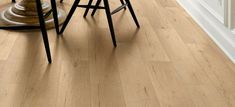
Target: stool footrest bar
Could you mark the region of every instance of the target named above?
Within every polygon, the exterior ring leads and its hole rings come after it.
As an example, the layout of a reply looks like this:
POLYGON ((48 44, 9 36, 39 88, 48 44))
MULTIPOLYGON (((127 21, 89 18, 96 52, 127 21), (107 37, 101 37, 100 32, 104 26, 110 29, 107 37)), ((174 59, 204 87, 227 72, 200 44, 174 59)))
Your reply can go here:
POLYGON ((77 7, 85 8, 89 7, 87 8, 94 8, 101 9, 105 9, 105 7, 101 7, 101 6, 96 7, 95 5, 87 6, 89 5, 77 5, 77 7))
POLYGON ((125 4, 120 6, 113 11, 112 10, 111 15, 115 14, 116 13, 125 8, 128 4, 127 3, 125 4))
POLYGON ((45 19, 46 18, 50 16, 50 15, 53 11, 51 8, 48 12, 43 15, 45 19))

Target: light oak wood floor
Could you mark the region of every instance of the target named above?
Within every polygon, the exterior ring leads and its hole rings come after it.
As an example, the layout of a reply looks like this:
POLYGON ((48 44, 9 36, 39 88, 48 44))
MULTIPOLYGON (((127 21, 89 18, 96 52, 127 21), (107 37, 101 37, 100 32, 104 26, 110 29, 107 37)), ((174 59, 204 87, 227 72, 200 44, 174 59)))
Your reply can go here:
MULTIPOLYGON (((48 64, 40 33, 36 31, 24 32, 20 32, 0 30, 0 107, 235 107, 235 66, 216 45, 208 36, 176 2, 175 0, 132 0, 132 3, 138 17, 141 27, 138 31, 127 9, 113 16, 118 43, 118 48, 113 48, 104 11, 100 10, 94 18, 88 16, 85 20, 82 16, 84 9, 77 9, 76 13, 72 19, 63 36, 57 36, 54 30, 48 30, 53 60, 53 64, 48 64)), ((59 6, 68 12, 73 0, 65 0, 64 4, 59 6)), ((117 0, 110 0, 112 9, 121 3, 117 0)), ((10 3, 10 0, 1 1, 0 7, 10 3)), ((82 3, 88 3, 83 0, 82 3)))

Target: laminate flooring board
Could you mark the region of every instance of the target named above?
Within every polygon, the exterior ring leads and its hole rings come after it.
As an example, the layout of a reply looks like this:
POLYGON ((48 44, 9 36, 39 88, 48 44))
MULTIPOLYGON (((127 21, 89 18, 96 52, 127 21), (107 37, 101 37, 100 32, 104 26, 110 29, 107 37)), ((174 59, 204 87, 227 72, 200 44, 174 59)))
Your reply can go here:
MULTIPOLYGON (((235 66, 222 51, 188 14, 180 6, 175 0, 131 0, 132 4, 140 24, 141 28, 137 29, 135 24, 128 9, 122 10, 113 16, 113 20, 118 47, 114 48, 112 42, 106 16, 104 10, 98 10, 94 17, 90 17, 91 9, 88 14, 87 18, 83 18, 84 9, 78 8, 72 18, 65 31, 62 35, 57 35, 54 29, 48 30, 48 34, 53 62, 48 64, 42 39, 40 30, 18 32, 14 31, 0 30, 0 107, 235 107, 235 66)), ((58 7, 68 12, 74 0, 64 0, 63 4, 57 3, 58 7)), ((110 0, 111 10, 121 5, 120 1, 110 0)), ((0 8, 10 3, 12 1, 0 1, 0 8)), ((82 4, 88 3, 88 0, 83 0, 82 4)))

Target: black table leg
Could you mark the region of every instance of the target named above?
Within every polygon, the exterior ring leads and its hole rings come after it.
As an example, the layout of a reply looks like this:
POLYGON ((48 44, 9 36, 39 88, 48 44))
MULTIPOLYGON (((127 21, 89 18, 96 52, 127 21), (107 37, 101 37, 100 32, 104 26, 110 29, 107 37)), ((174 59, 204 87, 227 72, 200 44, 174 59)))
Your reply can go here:
POLYGON ((131 4, 129 0, 125 0, 128 5, 129 10, 134 20, 137 27, 139 28, 140 26, 137 19, 131 4))
POLYGON ((46 52, 49 64, 50 63, 53 61, 51 59, 50 48, 48 40, 48 37, 45 25, 44 16, 43 18, 43 13, 42 9, 41 2, 40 0, 36 0, 37 10, 38 15, 39 19, 40 27, 42 34, 43 39, 46 52))
POLYGON ((116 41, 115 34, 113 26, 112 18, 109 6, 108 0, 102 0, 104 1, 104 5, 106 14, 108 21, 110 31, 113 43, 114 47, 116 47, 117 46, 116 41))
MULTIPOLYGON (((120 0, 122 5, 124 5, 125 4, 123 0, 120 0)), ((123 8, 126 9, 126 8, 127 7, 123 8)))
POLYGON ((91 16, 94 16, 97 10, 99 5, 100 5, 101 1, 102 0, 98 0, 95 5, 95 7, 92 12, 91 16))
POLYGON ((90 7, 93 1, 94 0, 89 0, 87 7, 83 16, 84 17, 86 17, 90 7))
POLYGON ((75 1, 72 7, 71 8, 69 13, 61 29, 60 33, 61 35, 64 31, 71 18, 74 13, 76 9, 78 4, 79 4, 80 0, 75 0, 75 1))
POLYGON ((55 0, 51 0, 52 14, 53 12, 54 24, 56 29, 56 33, 59 34, 59 24, 58 18, 57 14, 58 16, 57 10, 56 1, 55 0))

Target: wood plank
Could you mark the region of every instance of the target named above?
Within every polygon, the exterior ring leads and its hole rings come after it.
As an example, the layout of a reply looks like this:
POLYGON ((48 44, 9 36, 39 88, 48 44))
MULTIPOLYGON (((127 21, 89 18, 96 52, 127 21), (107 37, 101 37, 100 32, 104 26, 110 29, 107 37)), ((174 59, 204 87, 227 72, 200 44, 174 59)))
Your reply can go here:
POLYGON ((177 72, 177 71, 172 63, 168 62, 151 62, 151 63, 149 66, 149 74, 152 82, 154 86, 154 88, 157 93, 161 106, 162 107, 168 107, 170 106, 175 107, 173 106, 180 107, 196 107, 194 103, 193 102, 193 97, 191 97, 189 92, 190 92, 186 86, 185 88, 184 82, 181 77, 177 72))
POLYGON ((175 30, 171 29, 167 29, 163 30, 157 30, 157 33, 159 37, 162 42, 164 49, 166 49, 166 51, 175 67, 178 72, 184 80, 185 83, 189 85, 193 85, 206 84, 209 82, 208 77, 204 75, 204 73, 202 69, 195 60, 192 56, 190 52, 187 48, 183 41, 180 37, 175 30))
POLYGON ((117 61, 119 68, 121 80, 123 85, 123 89, 126 102, 126 105, 129 107, 160 107, 159 98, 158 100, 157 94, 154 89, 148 74, 147 68, 142 60, 139 50, 135 45, 129 44, 121 44, 116 50, 116 54, 117 61))
MULTIPOLYGON (((54 29, 48 31, 53 63, 48 65, 40 31, 20 32, 16 32, 1 30, 0 43, 0 107, 7 107, 91 107, 192 107, 231 107, 235 106, 234 99, 235 66, 216 45, 208 36, 176 2, 175 0, 148 0, 147 2, 143 0, 132 0, 132 4, 140 23, 141 27, 138 31, 128 10, 123 10, 113 16, 114 26, 118 44, 117 48, 113 47, 105 13, 103 10, 97 11, 96 16, 92 17, 88 14, 87 18, 82 17, 84 9, 77 9, 75 13, 63 35, 57 36, 54 29)), ((68 12, 73 1, 66 1, 58 6, 68 12)), ((111 10, 121 5, 119 1, 110 1, 111 10)), ((10 1, 2 1, 0 7, 6 4, 10 1)), ((85 4, 89 1, 86 0, 81 3, 85 4)))
POLYGON ((16 33, 11 32, 7 31, 5 31, 1 30, 0 32, 1 36, 0 41, 0 50, 1 48, 0 56, 0 60, 7 60, 7 59, 9 56, 10 52, 11 52, 15 42, 18 36, 18 34, 16 33))

